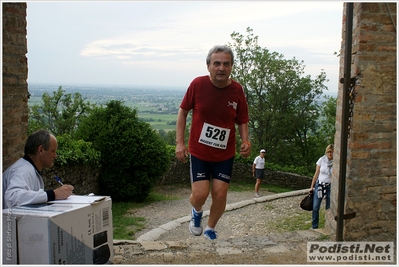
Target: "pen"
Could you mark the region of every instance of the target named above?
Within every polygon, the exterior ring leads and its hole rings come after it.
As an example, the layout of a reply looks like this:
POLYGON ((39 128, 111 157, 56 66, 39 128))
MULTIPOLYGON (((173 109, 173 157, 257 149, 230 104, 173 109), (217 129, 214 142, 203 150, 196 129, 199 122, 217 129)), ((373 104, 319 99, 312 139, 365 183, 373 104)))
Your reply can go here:
POLYGON ((55 176, 56 181, 63 186, 63 184, 61 180, 58 176, 55 176))

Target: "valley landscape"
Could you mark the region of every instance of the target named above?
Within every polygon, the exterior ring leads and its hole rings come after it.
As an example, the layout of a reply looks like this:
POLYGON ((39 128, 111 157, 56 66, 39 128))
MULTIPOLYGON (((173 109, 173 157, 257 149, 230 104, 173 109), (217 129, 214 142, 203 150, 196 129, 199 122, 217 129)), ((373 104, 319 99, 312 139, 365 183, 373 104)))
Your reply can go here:
POLYGON ((88 102, 99 105, 106 104, 108 101, 115 100, 123 101, 124 105, 132 108, 137 109, 139 119, 148 122, 156 130, 163 130, 167 132, 171 130, 175 130, 175 124, 177 116, 177 112, 182 99, 184 96, 186 88, 162 87, 164 88, 132 86, 104 86, 84 85, 57 85, 35 84, 29 84, 28 88, 30 95, 28 103, 29 106, 40 104, 42 103, 42 97, 43 93, 47 93, 51 96, 57 91, 60 86, 65 90, 65 94, 69 94, 80 93, 83 99, 88 102))

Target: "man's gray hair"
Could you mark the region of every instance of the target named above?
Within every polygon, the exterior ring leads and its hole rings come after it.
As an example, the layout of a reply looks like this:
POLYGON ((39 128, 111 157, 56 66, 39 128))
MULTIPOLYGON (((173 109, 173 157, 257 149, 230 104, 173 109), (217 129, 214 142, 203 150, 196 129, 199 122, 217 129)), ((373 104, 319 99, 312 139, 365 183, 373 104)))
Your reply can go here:
POLYGON ((35 155, 39 146, 42 145, 46 151, 50 148, 50 132, 46 130, 37 130, 28 137, 25 147, 24 152, 27 155, 35 155))
POLYGON ((234 62, 234 56, 233 52, 231 48, 225 45, 215 45, 214 47, 209 50, 206 60, 206 64, 209 65, 211 60, 211 55, 214 53, 223 52, 225 53, 229 53, 231 56, 231 63, 233 66, 234 62))

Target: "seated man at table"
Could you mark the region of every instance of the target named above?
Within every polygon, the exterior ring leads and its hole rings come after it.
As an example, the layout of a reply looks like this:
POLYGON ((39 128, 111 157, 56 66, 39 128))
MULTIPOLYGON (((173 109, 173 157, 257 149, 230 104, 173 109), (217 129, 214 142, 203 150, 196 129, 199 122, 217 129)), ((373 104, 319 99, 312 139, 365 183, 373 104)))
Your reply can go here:
POLYGON ((66 199, 73 193, 73 186, 69 185, 65 185, 53 190, 44 190, 44 182, 41 173, 44 168, 49 168, 53 166, 54 160, 57 156, 56 152, 57 148, 57 141, 55 137, 46 130, 38 130, 31 134, 28 138, 25 145, 24 157, 18 160, 3 173, 3 209, 23 205, 44 203, 48 201, 59 199, 66 199))

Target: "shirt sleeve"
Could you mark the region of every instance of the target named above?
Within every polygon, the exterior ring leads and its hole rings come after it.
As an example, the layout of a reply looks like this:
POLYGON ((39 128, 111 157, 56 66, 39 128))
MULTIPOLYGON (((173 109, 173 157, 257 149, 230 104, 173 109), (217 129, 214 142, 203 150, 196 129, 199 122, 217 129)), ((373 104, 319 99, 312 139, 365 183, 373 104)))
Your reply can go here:
POLYGON ((21 170, 15 169, 10 172, 9 182, 8 186, 4 194, 4 200, 3 207, 7 208, 10 207, 23 205, 44 203, 47 202, 47 193, 42 189, 36 188, 35 181, 34 179, 37 179, 35 173, 33 178, 31 173, 27 173, 21 170))
POLYGON ((194 88, 196 83, 196 79, 194 79, 190 84, 186 92, 180 105, 180 109, 181 108, 184 110, 190 111, 194 106, 194 88))
POLYGON ((257 164, 257 161, 258 157, 256 157, 253 162, 253 164, 257 164))

